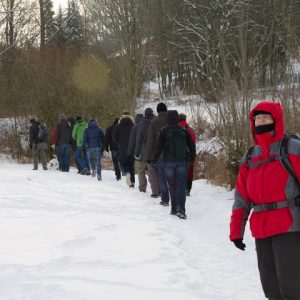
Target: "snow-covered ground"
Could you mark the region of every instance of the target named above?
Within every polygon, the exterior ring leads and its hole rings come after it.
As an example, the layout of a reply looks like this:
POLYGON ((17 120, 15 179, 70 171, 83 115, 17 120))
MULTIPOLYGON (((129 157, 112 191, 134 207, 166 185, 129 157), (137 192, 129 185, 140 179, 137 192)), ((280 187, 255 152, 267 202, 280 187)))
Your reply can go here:
POLYGON ((233 193, 208 184, 204 181, 195 181, 192 191, 192 196, 187 199, 187 220, 181 220, 169 214, 170 208, 159 206, 159 200, 150 198, 150 190, 145 194, 139 193, 137 188, 129 189, 126 185, 124 179, 120 182, 115 181, 113 171, 104 171, 102 183, 87 176, 77 175, 74 169, 68 174, 52 171, 31 171, 32 165, 21 165, 9 163, 2 160, 0 166, 0 299, 21 300, 80 300, 119 300, 177 300, 181 299, 202 300, 259 300, 264 298, 260 285, 256 262, 254 243, 248 232, 245 240, 247 247, 245 252, 236 249, 228 239, 228 224, 232 203, 233 193))

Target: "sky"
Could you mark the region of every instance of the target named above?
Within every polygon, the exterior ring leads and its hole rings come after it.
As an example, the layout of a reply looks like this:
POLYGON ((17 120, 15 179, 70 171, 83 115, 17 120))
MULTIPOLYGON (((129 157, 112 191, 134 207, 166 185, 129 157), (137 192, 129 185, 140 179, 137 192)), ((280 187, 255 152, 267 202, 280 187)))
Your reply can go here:
POLYGON ((67 0, 53 0, 54 10, 56 11, 59 7, 60 4, 62 8, 66 8, 67 6, 67 0))

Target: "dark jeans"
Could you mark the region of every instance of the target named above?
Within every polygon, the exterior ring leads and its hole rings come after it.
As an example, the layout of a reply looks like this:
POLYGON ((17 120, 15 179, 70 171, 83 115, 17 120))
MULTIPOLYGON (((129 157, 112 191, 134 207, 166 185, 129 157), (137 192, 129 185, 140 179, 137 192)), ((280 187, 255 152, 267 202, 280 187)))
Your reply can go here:
POLYGON ((161 200, 164 202, 168 203, 169 201, 169 192, 168 185, 165 172, 165 166, 163 158, 163 155, 160 155, 158 160, 157 163, 157 169, 159 180, 159 188, 161 195, 161 200))
POLYGON ((88 162, 87 151, 84 149, 83 151, 82 147, 76 147, 76 149, 75 156, 78 163, 79 168, 79 172, 81 172, 85 169, 86 169, 90 170, 89 161, 88 162))
POLYGON ((300 232, 292 232, 273 236, 268 238, 256 239, 256 248, 261 282, 266 297, 271 299, 294 300, 300 299, 300 232))
POLYGON ((174 161, 170 162, 165 162, 165 172, 169 188, 171 199, 171 206, 173 211, 179 211, 185 212, 186 193, 187 171, 187 162, 183 161, 177 162, 174 161))
POLYGON ((70 145, 62 145, 57 147, 57 157, 59 164, 59 170, 67 172, 69 172, 70 164, 70 145))
POLYGON ((134 165, 134 158, 123 158, 119 157, 120 166, 123 173, 130 173, 130 179, 132 183, 135 183, 134 165))
POLYGON ((97 170, 97 174, 101 176, 101 161, 102 153, 100 148, 88 148, 88 157, 90 165, 92 170, 97 170), (96 160, 96 165, 95 163, 96 160))
POLYGON ((118 150, 111 150, 111 153, 113 165, 115 173, 117 179, 120 179, 121 177, 121 175, 119 165, 119 154, 118 150))

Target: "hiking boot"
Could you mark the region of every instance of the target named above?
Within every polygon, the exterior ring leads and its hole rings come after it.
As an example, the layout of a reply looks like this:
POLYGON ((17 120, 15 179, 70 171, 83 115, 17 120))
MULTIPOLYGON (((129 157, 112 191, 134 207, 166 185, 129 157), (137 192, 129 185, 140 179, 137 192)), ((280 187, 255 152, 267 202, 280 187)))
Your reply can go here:
POLYGON ((92 177, 95 177, 96 175, 96 170, 92 170, 92 177))
POLYGON ((185 211, 184 213, 181 209, 180 211, 178 211, 176 215, 178 216, 176 217, 179 217, 181 219, 187 219, 187 217, 185 213, 185 211))
POLYGON ((38 170, 38 168, 34 168, 31 170, 38 170))
POLYGON ((133 183, 129 185, 129 188, 134 188, 134 183, 133 183))
POLYGON ((146 190, 140 189, 138 190, 141 192, 146 193, 146 190))
POLYGON ((97 179, 98 181, 102 181, 101 175, 97 175, 97 179))
POLYGON ((171 215, 177 215, 177 214, 176 210, 173 210, 173 208, 170 212, 171 215))
POLYGON ((151 197, 154 198, 159 198, 161 196, 158 194, 151 194, 151 197))
POLYGON ((116 179, 117 181, 121 180, 121 176, 117 176, 116 179))
POLYGON ((161 201, 159 204, 163 206, 169 206, 169 203, 164 201, 161 201))
POLYGON ((48 168, 47 167, 43 167, 43 170, 48 170, 48 168))

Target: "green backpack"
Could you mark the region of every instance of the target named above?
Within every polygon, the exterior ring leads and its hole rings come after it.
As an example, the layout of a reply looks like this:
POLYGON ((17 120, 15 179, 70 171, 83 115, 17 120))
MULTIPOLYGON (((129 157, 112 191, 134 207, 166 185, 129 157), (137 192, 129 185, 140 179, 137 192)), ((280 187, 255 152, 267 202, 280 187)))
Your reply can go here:
POLYGON ((166 128, 165 139, 165 155, 166 160, 171 161, 182 161, 187 160, 187 132, 184 128, 180 127, 175 127, 173 128, 166 128))

